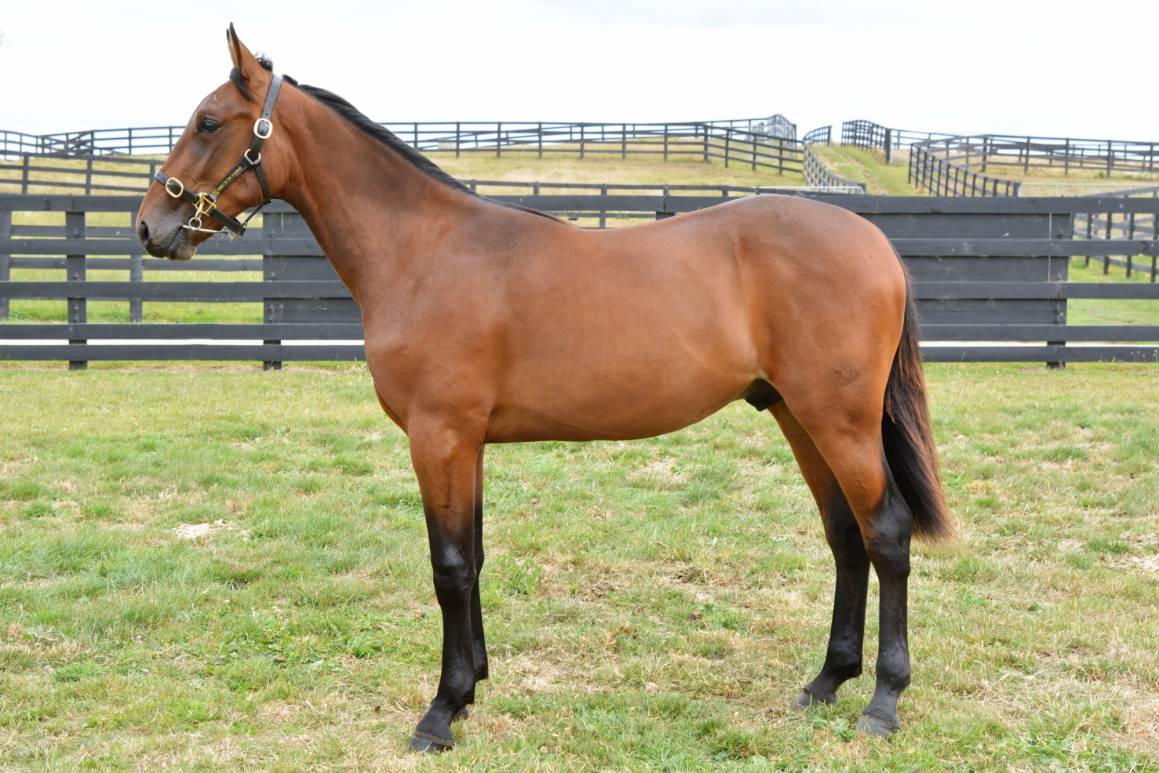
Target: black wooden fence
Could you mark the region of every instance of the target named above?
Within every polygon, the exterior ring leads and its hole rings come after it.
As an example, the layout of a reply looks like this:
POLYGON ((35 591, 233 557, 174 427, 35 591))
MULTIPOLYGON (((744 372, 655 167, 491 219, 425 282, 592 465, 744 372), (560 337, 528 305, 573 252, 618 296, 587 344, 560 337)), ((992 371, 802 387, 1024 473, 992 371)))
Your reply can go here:
MULTIPOLYGON (((1159 216, 1153 212, 1124 211, 1120 212, 1088 213, 1076 215, 1074 219, 1075 238, 1085 239, 1130 240, 1144 239, 1159 240, 1159 216)), ((1128 278, 1137 273, 1146 273, 1153 284, 1159 281, 1159 256, 1116 255, 1101 253, 1085 255, 1086 266, 1094 259, 1102 264, 1103 274, 1108 274, 1111 266, 1124 269, 1128 278)), ((1106 197, 1142 198, 1159 201, 1159 186, 1132 187, 1099 195, 1106 197)))
MULTIPOLYGON (((781 115, 766 118, 717 121, 655 123, 431 122, 383 123, 401 139, 422 152, 473 153, 543 157, 564 155, 585 158, 640 158, 701 161, 784 174, 803 174, 805 145, 795 138, 796 127, 781 115)), ((141 191, 181 133, 181 127, 148 127, 45 135, 0 131, 0 192, 114 194, 141 191)))
POLYGON ((908 181, 936 196, 975 197, 998 197, 1019 196, 1022 182, 990 176, 971 169, 970 146, 968 142, 964 145, 957 144, 960 137, 913 143, 910 147, 908 170, 908 181))
POLYGON ((887 163, 892 161, 893 152, 907 148, 915 143, 947 138, 954 135, 937 132, 925 132, 889 127, 864 119, 856 119, 842 122, 841 145, 873 150, 883 150, 887 163))
MULTIPOLYGON (((780 113, 765 117, 684 122, 653 123, 535 122, 504 121, 384 122, 380 123, 419 150, 491 151, 506 146, 566 143, 614 142, 618 136, 638 137, 667 135, 699 137, 703 134, 731 130, 764 138, 796 139, 796 125, 780 113)), ((97 129, 37 135, 0 129, 0 158, 25 154, 69 156, 112 156, 167 155, 186 127, 178 125, 97 129)))
MULTIPOLYGON (((37 298, 65 303, 67 322, 15 321, 0 325, 0 359, 69 361, 76 368, 95 360, 253 360, 272 364, 304 360, 355 360, 363 357, 358 310, 295 211, 278 204, 241 241, 211 240, 191 263, 174 263, 142 257, 131 227, 136 197, 4 196, 0 196, 0 300, 20 319, 20 304, 37 298), (130 306, 123 319, 140 318, 140 306, 163 302, 252 304, 254 319, 207 324, 88 322, 89 304, 109 300, 130 306), (261 272, 261 280, 231 281, 231 271, 261 272), (89 278, 94 271, 120 271, 119 279, 89 278), (210 272, 184 281, 171 281, 187 271, 210 272), (58 276, 44 279, 45 268, 58 276)), ((1092 361, 1159 361, 1159 326, 1067 325, 1067 304, 1070 299, 1129 299, 1142 303, 1159 303, 1159 285, 1139 283, 1084 284, 1067 282, 1070 255, 1102 254, 1155 256, 1159 249, 1156 239, 1073 239, 1075 215, 1157 215, 1159 200, 1138 198, 963 199, 845 195, 819 197, 870 218, 889 235, 915 277, 926 359, 946 361, 1019 361, 1057 363, 1092 361)), ((594 214, 633 213, 662 218, 722 201, 723 196, 529 194, 503 198, 549 211, 594 214)))

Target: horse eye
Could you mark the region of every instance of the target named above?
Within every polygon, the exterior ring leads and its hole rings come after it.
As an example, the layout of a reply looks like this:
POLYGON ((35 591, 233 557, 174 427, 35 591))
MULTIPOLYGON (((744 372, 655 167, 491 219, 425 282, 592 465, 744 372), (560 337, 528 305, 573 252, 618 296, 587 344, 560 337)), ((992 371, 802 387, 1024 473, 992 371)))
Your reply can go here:
POLYGON ((199 123, 197 128, 200 133, 207 134, 211 134, 220 128, 221 124, 213 119, 209 118, 203 118, 199 123))

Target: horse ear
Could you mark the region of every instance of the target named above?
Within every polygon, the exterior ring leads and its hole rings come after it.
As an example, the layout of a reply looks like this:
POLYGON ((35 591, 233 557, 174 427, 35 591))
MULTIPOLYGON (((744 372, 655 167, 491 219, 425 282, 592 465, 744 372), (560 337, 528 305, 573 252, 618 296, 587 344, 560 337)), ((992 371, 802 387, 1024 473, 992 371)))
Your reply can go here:
POLYGON ((233 64, 241 78, 248 80, 254 77, 261 68, 255 57, 245 45, 239 40, 232 22, 227 31, 227 39, 233 64))

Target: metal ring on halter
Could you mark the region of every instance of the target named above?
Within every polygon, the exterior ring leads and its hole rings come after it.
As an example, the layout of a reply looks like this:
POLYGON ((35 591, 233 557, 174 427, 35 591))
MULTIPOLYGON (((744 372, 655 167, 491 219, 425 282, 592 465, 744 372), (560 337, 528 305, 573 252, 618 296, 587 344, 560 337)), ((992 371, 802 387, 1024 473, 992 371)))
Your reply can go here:
POLYGON ((255 136, 261 139, 267 139, 272 135, 273 127, 272 122, 267 118, 262 117, 256 120, 253 127, 253 132, 255 136), (261 128, 265 129, 264 134, 261 128))
POLYGON ((164 187, 167 194, 173 198, 181 198, 184 192, 184 185, 178 178, 170 177, 165 182, 164 187), (170 183, 176 183, 177 187, 176 189, 171 187, 170 183))
POLYGON ((256 160, 251 158, 250 155, 251 149, 247 148, 244 152, 244 156, 245 160, 253 166, 257 166, 261 161, 262 154, 259 150, 256 160))
POLYGON ((189 219, 188 226, 191 230, 197 231, 202 229, 202 221, 200 217, 196 216, 189 219))

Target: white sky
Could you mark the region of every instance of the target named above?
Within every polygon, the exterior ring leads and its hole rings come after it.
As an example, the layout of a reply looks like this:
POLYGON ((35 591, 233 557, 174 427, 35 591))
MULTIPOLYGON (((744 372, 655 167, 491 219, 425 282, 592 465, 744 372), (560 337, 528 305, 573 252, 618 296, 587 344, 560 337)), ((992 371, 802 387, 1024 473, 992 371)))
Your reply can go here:
POLYGON ((34 132, 182 123, 203 96, 226 79, 230 64, 223 31, 231 19, 251 50, 268 53, 280 71, 337 92, 375 120, 689 120, 785 114, 803 130, 860 116, 902 128, 942 131, 1001 132, 1159 140, 1155 53, 1159 40, 1159 1, 1111 2, 985 0, 951 3, 893 0, 859 3, 848 0, 571 0, 430 0, 197 1, 151 0, 12 2, 0 6, 0 128, 34 132))

